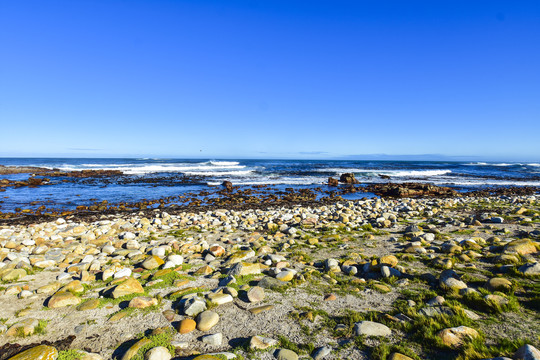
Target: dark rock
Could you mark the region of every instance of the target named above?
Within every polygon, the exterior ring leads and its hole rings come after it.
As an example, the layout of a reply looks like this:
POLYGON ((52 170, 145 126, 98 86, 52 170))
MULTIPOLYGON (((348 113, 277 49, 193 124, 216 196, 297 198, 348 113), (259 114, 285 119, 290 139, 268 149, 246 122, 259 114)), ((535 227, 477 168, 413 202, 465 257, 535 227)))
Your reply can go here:
POLYGON ((228 192, 232 192, 233 190, 233 186, 231 182, 229 181, 224 181, 222 184, 223 188, 224 186, 228 192))
POLYGON ((373 184, 367 187, 368 191, 375 193, 376 195, 402 198, 403 197, 449 197, 458 195, 456 191, 447 187, 441 187, 433 185, 420 183, 413 183, 393 184, 373 184))
POLYGON ((329 177, 328 180, 328 186, 338 186, 339 184, 339 183, 338 179, 335 179, 331 177, 329 177))
POLYGON ((359 182, 355 179, 355 175, 352 173, 345 173, 340 176, 339 182, 347 184, 358 184, 359 182))

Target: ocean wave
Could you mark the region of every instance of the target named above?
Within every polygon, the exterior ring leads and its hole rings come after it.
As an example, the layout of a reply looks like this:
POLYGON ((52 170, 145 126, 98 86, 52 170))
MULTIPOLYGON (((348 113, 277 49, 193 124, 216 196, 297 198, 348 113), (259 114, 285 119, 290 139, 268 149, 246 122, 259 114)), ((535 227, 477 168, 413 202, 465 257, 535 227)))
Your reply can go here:
POLYGON ((403 177, 421 177, 438 176, 447 174, 453 172, 450 170, 412 170, 410 171, 385 171, 379 172, 380 174, 392 176, 403 177))
POLYGON ((318 169, 314 172, 329 173, 337 173, 339 174, 344 173, 365 174, 365 176, 378 176, 379 174, 384 175, 402 177, 410 176, 411 177, 419 177, 438 176, 447 174, 453 172, 447 169, 441 170, 378 170, 370 169, 348 168, 327 168, 323 169, 318 169))
POLYGON ((240 165, 224 165, 218 166, 210 165, 207 163, 200 163, 190 164, 184 163, 182 164, 161 164, 149 165, 127 164, 93 164, 69 165, 63 165, 58 167, 59 169, 65 171, 90 170, 116 170, 124 172, 126 174, 140 174, 166 172, 179 172, 183 173, 196 171, 200 172, 209 171, 209 172, 223 170, 240 170, 246 168, 246 166, 240 165))
MULTIPOLYGON (((304 177, 274 177, 262 176, 260 177, 251 177, 240 179, 231 179, 232 185, 242 185, 246 186, 251 185, 321 185, 325 183, 326 179, 319 177, 312 176, 304 177)), ((221 182, 214 181, 210 181, 206 184, 215 186, 221 184, 221 182)))
POLYGON ((540 163, 528 163, 527 166, 536 167, 540 167, 540 163))
POLYGON ((256 171, 254 170, 245 170, 241 171, 182 171, 182 173, 186 175, 197 176, 207 176, 211 177, 222 176, 244 176, 252 174, 256 171))
POLYGON ((479 162, 476 162, 472 163, 468 163, 463 165, 474 166, 492 166, 501 167, 516 166, 520 166, 524 164, 518 163, 493 163, 479 162))
POLYGON ((212 161, 214 160, 207 162, 208 164, 216 166, 234 166, 239 165, 239 162, 231 161, 212 161))

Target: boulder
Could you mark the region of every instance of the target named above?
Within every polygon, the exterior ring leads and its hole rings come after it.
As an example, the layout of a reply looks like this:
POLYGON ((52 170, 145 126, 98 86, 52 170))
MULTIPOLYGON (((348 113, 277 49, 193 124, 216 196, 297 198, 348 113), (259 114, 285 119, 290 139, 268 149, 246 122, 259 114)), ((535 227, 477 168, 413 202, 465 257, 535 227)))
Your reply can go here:
POLYGON ((360 183, 355 179, 355 177, 354 173, 345 173, 340 176, 339 182, 347 184, 356 184, 360 183))

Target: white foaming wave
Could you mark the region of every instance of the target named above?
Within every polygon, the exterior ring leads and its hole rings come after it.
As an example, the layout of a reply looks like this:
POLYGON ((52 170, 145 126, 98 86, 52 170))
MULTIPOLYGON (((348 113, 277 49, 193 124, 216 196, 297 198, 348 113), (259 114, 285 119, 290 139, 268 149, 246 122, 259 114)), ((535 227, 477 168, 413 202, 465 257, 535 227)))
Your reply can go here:
POLYGON ((391 171, 379 172, 380 174, 399 177, 421 177, 438 176, 447 174, 453 172, 450 170, 413 170, 409 171, 391 171))
POLYGON ((410 176, 420 177, 445 175, 446 174, 451 173, 451 170, 390 170, 382 170, 364 169, 342 168, 327 168, 325 169, 319 169, 315 170, 316 172, 331 173, 340 173, 371 174, 375 176, 380 174, 384 175, 401 177, 410 176))
POLYGON ((197 176, 244 176, 252 174, 256 171, 254 170, 244 170, 242 171, 182 171, 182 173, 186 175, 197 176))
POLYGON ((234 166, 239 165, 239 162, 231 161, 210 161, 208 162, 210 165, 219 166, 234 166))
POLYGON ((495 166, 500 167, 515 166, 524 165, 520 163, 493 163, 479 162, 475 162, 473 163, 464 164, 464 165, 475 166, 495 166))
POLYGON ((56 168, 65 171, 88 170, 90 169, 95 170, 116 170, 124 172, 126 174, 140 174, 164 172, 179 172, 184 173, 198 171, 197 172, 226 170, 240 170, 246 168, 246 166, 240 165, 227 165, 217 166, 209 165, 206 163, 200 163, 190 164, 185 163, 181 164, 163 164, 149 165, 127 164, 83 164, 75 166, 71 165, 63 165, 56 168))
MULTIPOLYGON (((231 181, 234 185, 322 185, 325 180, 319 177, 314 176, 308 177, 274 177, 263 176, 259 177, 251 177, 240 179, 235 179, 231 181)), ((221 185, 221 182, 214 181, 210 181, 206 183, 212 186, 221 185)))
POLYGON ((474 162, 465 164, 462 165, 473 166, 485 166, 489 165, 488 163, 484 162, 474 162))
POLYGON ((527 166, 538 167, 540 167, 540 163, 531 163, 527 164, 527 166))

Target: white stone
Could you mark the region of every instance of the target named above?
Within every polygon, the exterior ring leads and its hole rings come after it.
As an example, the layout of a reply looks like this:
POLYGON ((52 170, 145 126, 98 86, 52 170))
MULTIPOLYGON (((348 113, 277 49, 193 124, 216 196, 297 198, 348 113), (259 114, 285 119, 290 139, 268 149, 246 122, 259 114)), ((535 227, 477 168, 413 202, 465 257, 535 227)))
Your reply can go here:
POLYGON ((132 272, 133 271, 129 268, 123 268, 114 273, 113 278, 116 279, 121 278, 127 276, 127 277, 131 276, 132 272))
POLYGON ((145 355, 145 359, 148 360, 170 360, 172 357, 167 348, 163 347, 164 346, 160 346, 150 349, 145 355))

